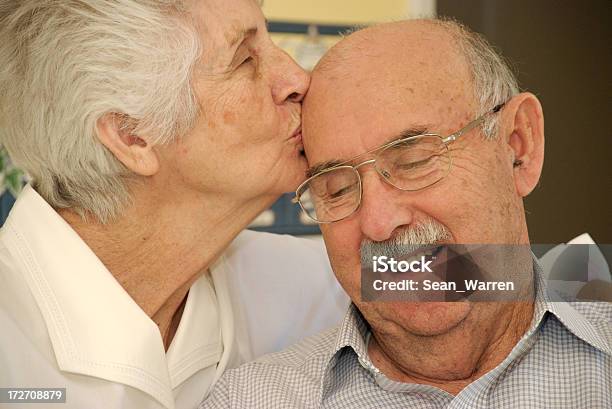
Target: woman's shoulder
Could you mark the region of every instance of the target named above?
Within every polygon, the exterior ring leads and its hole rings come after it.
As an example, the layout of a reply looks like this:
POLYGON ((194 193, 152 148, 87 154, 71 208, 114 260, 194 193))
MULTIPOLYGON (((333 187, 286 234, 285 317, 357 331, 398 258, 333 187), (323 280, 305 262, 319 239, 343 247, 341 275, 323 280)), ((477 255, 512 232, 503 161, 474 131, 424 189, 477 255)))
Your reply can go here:
POLYGON ((303 338, 312 335, 337 324, 345 313, 348 302, 348 298, 336 280, 329 263, 323 242, 305 238, 249 231, 245 231, 233 242, 217 265, 223 270, 216 271, 216 276, 223 275, 228 287, 236 320, 242 323, 242 329, 247 331, 251 349, 253 353, 252 358, 283 349, 303 338))

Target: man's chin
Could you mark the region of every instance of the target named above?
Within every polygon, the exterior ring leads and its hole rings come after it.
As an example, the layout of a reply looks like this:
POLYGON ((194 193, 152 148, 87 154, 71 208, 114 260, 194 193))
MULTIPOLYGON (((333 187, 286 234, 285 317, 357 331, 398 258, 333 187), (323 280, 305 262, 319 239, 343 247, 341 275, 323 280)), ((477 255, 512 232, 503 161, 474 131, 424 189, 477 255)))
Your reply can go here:
POLYGON ((390 321, 412 334, 419 336, 438 336, 449 332, 461 325, 471 312, 473 305, 468 302, 391 302, 389 303, 381 303, 375 307, 379 315, 383 317, 385 321, 390 321))

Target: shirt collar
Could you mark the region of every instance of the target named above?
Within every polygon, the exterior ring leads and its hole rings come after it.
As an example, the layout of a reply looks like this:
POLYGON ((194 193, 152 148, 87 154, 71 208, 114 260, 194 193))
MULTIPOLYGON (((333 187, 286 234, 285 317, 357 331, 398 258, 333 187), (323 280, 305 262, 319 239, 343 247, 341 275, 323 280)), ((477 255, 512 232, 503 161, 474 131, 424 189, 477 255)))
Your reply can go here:
POLYGON ((540 323, 547 312, 552 314, 574 335, 595 348, 607 354, 612 355, 612 346, 602 328, 599 328, 596 323, 584 316, 577 307, 592 304, 592 302, 576 301, 571 303, 566 301, 546 284, 543 271, 538 261, 534 258, 534 277, 536 293, 536 300, 534 308, 534 317, 531 327, 533 330, 540 323))
POLYGON ((206 277, 201 277, 190 290, 182 319, 167 357, 158 327, 144 312, 121 286, 93 252, 63 218, 58 215, 31 186, 26 186, 16 202, 5 225, 7 232, 12 235, 10 245, 23 261, 25 277, 45 321, 59 368, 63 371, 92 376, 131 386, 146 392, 168 408, 174 408, 172 388, 199 369, 217 359, 220 353, 219 335, 214 293, 206 277), (198 307, 207 296, 211 309, 198 307), (176 373, 171 376, 168 367, 176 373), (198 325, 188 325, 198 320, 198 325))
POLYGON ((212 278, 208 275, 204 275, 195 282, 190 289, 178 328, 166 355, 172 389, 177 387, 197 371, 218 363, 223 352, 223 348, 219 321, 221 317, 212 278))
MULTIPOLYGON (((571 306, 568 302, 558 301, 552 296, 546 285, 542 270, 537 259, 533 255, 535 300, 533 320, 523 340, 537 331, 547 313, 554 314, 565 327, 573 334, 593 347, 606 353, 612 354, 612 348, 606 339, 606 335, 583 315, 571 306)), ((375 377, 381 374, 371 361, 368 354, 367 346, 370 333, 369 325, 356 306, 352 302, 339 328, 335 343, 323 372, 320 395, 322 400, 327 386, 332 384, 331 379, 334 368, 342 357, 342 352, 348 347, 357 356, 359 363, 375 377)))

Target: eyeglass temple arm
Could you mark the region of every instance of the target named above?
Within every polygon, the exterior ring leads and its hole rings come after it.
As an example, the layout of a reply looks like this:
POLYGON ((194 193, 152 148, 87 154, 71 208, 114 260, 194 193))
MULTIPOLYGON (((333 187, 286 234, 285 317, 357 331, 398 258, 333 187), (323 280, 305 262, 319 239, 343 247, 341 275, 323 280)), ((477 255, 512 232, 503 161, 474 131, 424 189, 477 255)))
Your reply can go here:
POLYGON ((463 128, 456 132, 443 139, 443 143, 448 143, 453 141, 457 139, 464 134, 481 125, 487 116, 497 113, 502 109, 505 104, 505 102, 495 106, 494 108, 468 124, 463 128))

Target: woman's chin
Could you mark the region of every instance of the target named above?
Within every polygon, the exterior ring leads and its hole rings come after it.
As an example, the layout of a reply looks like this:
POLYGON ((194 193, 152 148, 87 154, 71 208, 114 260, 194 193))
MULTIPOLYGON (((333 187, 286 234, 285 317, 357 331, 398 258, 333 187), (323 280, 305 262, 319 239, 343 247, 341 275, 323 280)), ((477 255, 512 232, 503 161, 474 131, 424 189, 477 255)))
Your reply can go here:
POLYGON ((252 195, 261 196, 279 196, 286 193, 293 193, 297 188, 305 179, 306 172, 308 165, 304 156, 296 152, 292 154, 285 153, 282 157, 278 157, 273 167, 264 172, 258 172, 257 176, 256 174, 245 175, 249 180, 248 184, 252 187, 249 190, 252 195))
POLYGON ((304 155, 298 152, 288 159, 285 166, 283 166, 281 170, 282 174, 279 180, 281 181, 278 185, 279 190, 284 193, 294 192, 301 183, 305 180, 308 164, 304 155))

